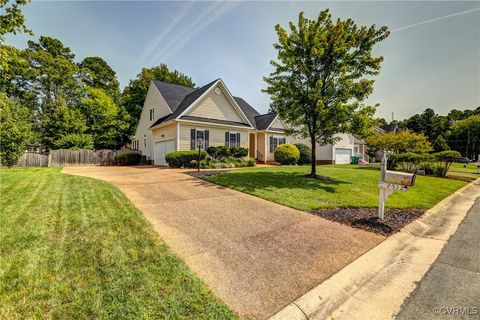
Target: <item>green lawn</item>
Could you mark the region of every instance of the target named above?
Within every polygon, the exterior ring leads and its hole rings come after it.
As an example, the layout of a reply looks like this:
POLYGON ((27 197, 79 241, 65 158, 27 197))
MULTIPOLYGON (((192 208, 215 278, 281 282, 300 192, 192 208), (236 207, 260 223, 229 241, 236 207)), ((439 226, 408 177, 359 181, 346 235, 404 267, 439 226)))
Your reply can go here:
MULTIPOLYGON (((214 176, 208 177, 209 181, 275 202, 302 210, 312 210, 339 207, 378 207, 379 181, 379 171, 372 167, 364 167, 348 165, 317 166, 317 174, 332 177, 332 181, 309 179, 303 176, 309 172, 309 166, 292 166, 245 168, 214 176)), ((462 181, 430 177, 418 176, 416 182, 416 186, 405 192, 397 191, 389 197, 386 203, 386 208, 429 208, 467 183, 462 181)))
POLYGON ((159 238, 150 225, 118 189, 104 182, 60 173, 60 168, 0 169, 1 188, 0 211, 0 319, 224 319, 236 318, 233 312, 215 298, 179 258, 175 256, 159 238))
POLYGON ((476 163, 465 164, 459 163, 453 163, 450 168, 448 175, 453 176, 462 176, 474 178, 478 178, 480 177, 479 170, 476 163))

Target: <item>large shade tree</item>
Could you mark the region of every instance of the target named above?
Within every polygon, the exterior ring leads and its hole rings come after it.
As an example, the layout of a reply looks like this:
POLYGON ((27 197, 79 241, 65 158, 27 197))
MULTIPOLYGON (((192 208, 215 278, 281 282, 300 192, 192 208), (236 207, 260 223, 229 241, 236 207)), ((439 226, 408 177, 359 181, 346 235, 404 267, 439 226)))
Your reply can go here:
POLYGON ((133 133, 135 129, 142 110, 144 101, 147 94, 148 88, 152 80, 158 80, 178 84, 189 87, 195 87, 195 84, 190 77, 176 70, 170 70, 167 65, 163 64, 150 68, 142 68, 141 72, 138 74, 136 79, 131 80, 124 90, 122 96, 122 104, 127 112, 129 113, 131 121, 130 126, 130 133, 133 133))
POLYGON ((116 100, 120 97, 119 81, 115 72, 108 64, 105 60, 100 57, 87 57, 78 64, 82 73, 82 77, 85 84, 90 87, 104 90, 108 95, 116 100))
POLYGON ((462 141, 462 145, 458 147, 459 151, 467 157, 474 160, 478 160, 480 152, 480 115, 472 115, 456 122, 452 126, 452 138, 458 141, 462 141))
POLYGON ((316 20, 307 19, 302 11, 299 15, 298 24, 290 22, 288 31, 279 25, 275 27, 279 40, 274 46, 278 53, 276 61, 270 61, 276 70, 263 80, 269 85, 264 91, 270 94, 273 103, 272 108, 290 127, 291 133, 310 140, 312 147, 311 177, 316 177, 316 144, 323 145, 336 142, 336 134, 343 132, 354 132, 358 134, 364 134, 370 124, 375 108, 363 105, 363 101, 372 93, 374 81, 371 77, 378 74, 383 57, 375 57, 372 52, 374 45, 387 37, 389 33, 387 27, 365 26, 357 26, 352 19, 333 21, 330 12, 326 10, 321 12, 316 20))

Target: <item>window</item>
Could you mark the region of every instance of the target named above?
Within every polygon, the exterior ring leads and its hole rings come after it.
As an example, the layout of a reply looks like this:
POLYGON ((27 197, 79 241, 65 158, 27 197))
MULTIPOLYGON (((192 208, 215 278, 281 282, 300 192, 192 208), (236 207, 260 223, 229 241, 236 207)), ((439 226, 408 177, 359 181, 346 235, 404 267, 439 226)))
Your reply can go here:
POLYGON ((144 135, 144 147, 146 147, 147 139, 146 140, 146 135, 144 135))
POLYGON ((201 141, 201 148, 204 149, 208 148, 209 144, 209 130, 201 129, 191 129, 191 150, 195 150, 198 149, 199 144, 201 141))
POLYGON ((278 146, 286 143, 286 138, 284 137, 280 137, 270 136, 270 152, 273 153, 278 146))
POLYGON ((238 147, 240 146, 240 133, 232 132, 225 132, 225 145, 229 147, 235 146, 238 147))
POLYGON ((148 111, 150 111, 149 118, 150 116, 150 121, 153 121, 155 117, 154 114, 154 108, 152 108, 148 111))

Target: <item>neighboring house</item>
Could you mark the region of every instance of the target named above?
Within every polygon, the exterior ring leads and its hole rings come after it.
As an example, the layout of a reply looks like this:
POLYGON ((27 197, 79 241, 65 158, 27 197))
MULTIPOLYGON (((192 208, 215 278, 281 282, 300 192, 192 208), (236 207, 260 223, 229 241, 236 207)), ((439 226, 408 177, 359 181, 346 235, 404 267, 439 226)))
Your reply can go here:
MULTIPOLYGON (((279 144, 301 142, 311 145, 308 141, 291 137, 286 135, 286 127, 278 118, 275 113, 261 114, 241 98, 232 95, 220 78, 200 88, 191 88, 159 81, 152 81, 148 90, 135 135, 132 140, 133 149, 141 151, 147 160, 159 165, 166 165, 165 155, 173 151, 197 149, 199 141, 202 141, 202 148, 217 145, 236 146, 248 148, 250 156, 263 163, 274 161, 273 151, 279 144)), ((341 141, 334 145, 317 147, 317 158, 319 163, 350 163, 350 158, 353 154, 354 143, 353 136, 344 134, 341 141)))

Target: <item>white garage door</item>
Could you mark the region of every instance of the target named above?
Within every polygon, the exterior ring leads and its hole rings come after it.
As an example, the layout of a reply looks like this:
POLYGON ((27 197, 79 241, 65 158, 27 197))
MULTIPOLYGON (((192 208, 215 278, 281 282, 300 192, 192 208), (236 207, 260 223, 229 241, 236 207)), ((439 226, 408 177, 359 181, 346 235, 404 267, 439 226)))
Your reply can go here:
POLYGON ((175 141, 173 140, 168 140, 170 141, 157 142, 155 143, 154 162, 155 165, 167 165, 167 163, 165 159, 167 153, 175 151, 175 141))
POLYGON ((351 163, 351 159, 352 151, 351 149, 344 149, 338 148, 340 149, 335 149, 335 163, 338 164, 347 164, 351 163))

